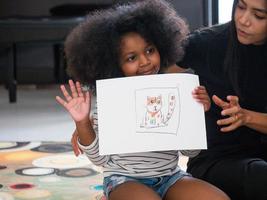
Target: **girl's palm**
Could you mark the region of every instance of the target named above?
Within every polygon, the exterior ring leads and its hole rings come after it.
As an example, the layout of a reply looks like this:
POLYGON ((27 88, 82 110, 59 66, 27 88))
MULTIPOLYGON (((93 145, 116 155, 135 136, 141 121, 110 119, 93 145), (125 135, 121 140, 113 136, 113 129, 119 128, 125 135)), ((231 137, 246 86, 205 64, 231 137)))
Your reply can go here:
POLYGON ((81 121, 87 117, 88 117, 89 113, 89 105, 85 100, 83 97, 76 97, 78 98, 74 98, 69 102, 68 102, 66 106, 65 106, 67 110, 68 110, 72 117, 75 121, 81 121))
POLYGON ((76 82, 76 84, 71 80, 69 81, 69 85, 71 92, 71 96, 69 93, 66 89, 64 85, 61 86, 61 90, 65 98, 65 100, 64 101, 61 97, 57 96, 56 99, 70 114, 75 121, 78 122, 88 118, 90 111, 90 96, 88 91, 84 93, 81 88, 80 82, 76 82))

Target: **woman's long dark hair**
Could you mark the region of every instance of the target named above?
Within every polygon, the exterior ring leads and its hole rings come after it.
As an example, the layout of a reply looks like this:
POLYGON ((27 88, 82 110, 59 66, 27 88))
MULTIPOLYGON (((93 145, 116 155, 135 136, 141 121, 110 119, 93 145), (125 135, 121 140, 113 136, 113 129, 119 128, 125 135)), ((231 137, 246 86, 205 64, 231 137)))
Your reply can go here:
MULTIPOLYGON (((243 45, 238 41, 236 29, 235 24, 234 16, 237 5, 239 1, 240 0, 234 0, 232 12, 232 18, 230 24, 229 38, 226 56, 224 63, 224 68, 227 75, 231 83, 235 93, 239 96, 240 100, 245 98, 243 93, 242 92, 242 86, 240 83, 241 74, 242 66, 246 63, 241 61, 245 59, 245 58, 249 58, 249 54, 246 47, 248 45, 243 45)), ((263 46, 267 47, 267 42, 263 46)), ((267 59, 266 51, 265 55, 265 59, 267 59)), ((267 49, 267 48, 264 49, 267 51, 267 49)))

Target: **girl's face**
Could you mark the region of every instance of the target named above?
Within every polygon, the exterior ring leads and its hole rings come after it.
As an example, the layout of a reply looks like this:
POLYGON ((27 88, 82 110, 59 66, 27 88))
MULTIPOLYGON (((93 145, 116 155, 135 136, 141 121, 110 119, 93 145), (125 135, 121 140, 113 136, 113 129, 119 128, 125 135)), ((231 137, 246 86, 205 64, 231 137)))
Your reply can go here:
POLYGON ((237 37, 240 43, 247 45, 250 44, 258 45, 262 44, 266 41, 267 37, 267 1, 265 0, 239 0, 236 8, 234 18, 236 26, 237 37))
POLYGON ((125 76, 147 75, 152 74, 157 74, 160 68, 160 56, 158 51, 156 47, 152 44, 146 42, 143 37, 142 37, 137 33, 131 32, 124 35, 121 40, 120 51, 120 65, 123 72, 125 76))

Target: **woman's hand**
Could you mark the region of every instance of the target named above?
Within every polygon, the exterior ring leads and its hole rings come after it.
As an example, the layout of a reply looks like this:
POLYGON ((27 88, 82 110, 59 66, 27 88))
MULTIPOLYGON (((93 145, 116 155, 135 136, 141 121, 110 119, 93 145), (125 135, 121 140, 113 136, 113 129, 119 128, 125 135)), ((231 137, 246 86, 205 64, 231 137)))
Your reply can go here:
POLYGON ((204 107, 204 110, 205 112, 209 110, 210 109, 211 103, 209 96, 204 86, 199 86, 193 90, 192 94, 193 96, 196 100, 198 102, 202 103, 204 107))
POLYGON ((212 97, 213 102, 222 109, 221 114, 223 117, 227 116, 226 118, 218 120, 217 123, 218 125, 223 126, 225 126, 220 129, 223 132, 228 132, 236 129, 241 126, 245 125, 248 120, 248 117, 250 116, 247 116, 245 110, 240 107, 239 102, 239 98, 236 96, 227 96, 227 101, 225 101, 219 98, 218 96, 214 95, 212 97))
POLYGON ((90 95, 88 91, 84 93, 79 82, 74 83, 72 80, 69 80, 69 85, 71 93, 71 96, 63 84, 62 86, 61 84, 60 88, 65 98, 65 100, 58 96, 56 96, 56 100, 68 111, 75 122, 80 122, 86 119, 88 120, 90 111, 90 95))

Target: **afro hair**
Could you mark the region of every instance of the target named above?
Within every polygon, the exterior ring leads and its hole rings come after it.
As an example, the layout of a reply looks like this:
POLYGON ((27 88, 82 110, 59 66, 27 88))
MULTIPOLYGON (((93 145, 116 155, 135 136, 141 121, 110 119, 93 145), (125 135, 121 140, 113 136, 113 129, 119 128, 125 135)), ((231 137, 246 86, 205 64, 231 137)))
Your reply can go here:
POLYGON ((72 30, 65 40, 65 54, 67 62, 67 70, 69 75, 83 84, 89 85, 95 88, 96 80, 110 78, 122 77, 123 74, 119 65, 120 43, 122 36, 130 32, 135 32, 139 34, 148 42, 154 44, 159 52, 161 60, 161 71, 173 64, 181 60, 184 54, 184 44, 186 36, 188 33, 188 27, 185 21, 178 15, 170 4, 163 0, 147 0, 138 2, 119 5, 106 10, 97 11, 87 16, 85 20, 72 30))

